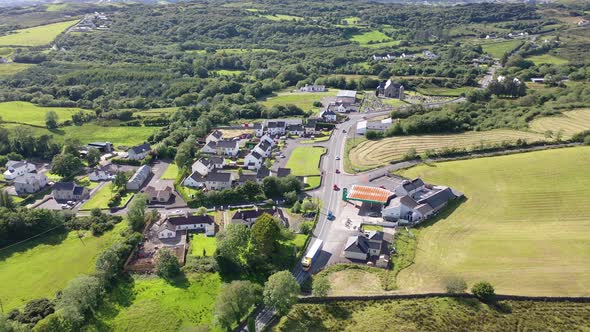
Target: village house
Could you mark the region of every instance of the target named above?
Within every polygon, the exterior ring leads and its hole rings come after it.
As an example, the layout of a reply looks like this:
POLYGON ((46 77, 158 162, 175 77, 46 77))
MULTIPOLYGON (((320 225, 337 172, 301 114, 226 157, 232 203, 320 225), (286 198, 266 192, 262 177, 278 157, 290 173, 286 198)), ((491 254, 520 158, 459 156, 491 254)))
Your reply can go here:
POLYGON ((148 155, 151 150, 151 148, 149 144, 146 143, 141 145, 135 146, 133 147, 128 150, 128 159, 133 160, 142 160, 148 155))
POLYGON ((376 91, 378 96, 389 98, 394 98, 404 100, 405 96, 404 91, 405 91, 404 86, 398 83, 395 83, 390 79, 386 81, 379 84, 376 91))
POLYGON ((144 193, 147 197, 148 203, 165 203, 169 202, 172 196, 172 188, 169 186, 167 186, 163 189, 157 189, 151 186, 149 186, 145 189, 144 193))
POLYGON ((215 170, 203 176, 197 172, 193 173, 184 180, 183 184, 188 187, 199 188, 205 188, 209 190, 219 190, 230 189, 232 185, 234 178, 234 173, 222 172, 218 172, 215 170))
POLYGON ((281 136, 285 134, 286 127, 286 123, 283 121, 268 121, 266 126, 267 128, 267 133, 272 136, 281 135, 281 136))
POLYGON ((372 57, 374 61, 388 61, 396 59, 394 58, 396 57, 389 54, 384 55, 386 56, 373 55, 372 57))
POLYGON ((316 134, 316 126, 317 122, 316 119, 307 119, 306 124, 305 122, 304 127, 305 135, 312 135, 316 134))
POLYGON ((263 140, 257 144, 252 151, 256 152, 265 158, 270 156, 272 151, 272 146, 267 140, 263 140))
POLYGON ((223 157, 215 156, 210 156, 206 158, 202 157, 200 158, 192 164, 191 168, 192 172, 197 172, 203 176, 207 174, 215 169, 222 169, 225 164, 225 160, 223 157))
POLYGON ((111 142, 91 142, 86 145, 86 149, 90 149, 93 148, 97 149, 102 153, 110 153, 113 151, 113 147, 111 142))
POLYGON ((325 121, 328 122, 337 122, 337 117, 336 113, 328 109, 320 113, 320 118, 325 121))
POLYGON ((274 146, 276 144, 273 138, 268 135, 263 135, 260 140, 261 142, 264 141, 268 142, 271 146, 274 146))
POLYGON ((305 86, 300 88, 299 91, 302 92, 323 92, 327 91, 325 85, 317 85, 313 84, 313 85, 306 84, 305 86))
POLYGON ((265 129, 264 125, 261 123, 255 123, 250 127, 253 128, 255 131, 255 136, 257 137, 261 137, 264 135, 265 129))
POLYGON ((20 196, 29 194, 37 192, 42 189, 47 185, 48 181, 47 177, 44 174, 29 173, 18 177, 14 180, 14 184, 16 193, 20 196))
POLYGON ((185 215, 175 216, 168 216, 160 222, 158 229, 158 239, 176 238, 178 232, 187 231, 201 232, 208 236, 215 236, 215 224, 213 218, 208 215, 204 215, 200 216, 192 215, 187 212, 185 215))
POLYGON ((239 210, 235 212, 231 219, 231 224, 240 224, 245 225, 250 228, 254 222, 261 216, 264 214, 269 214, 283 224, 283 225, 288 226, 288 221, 284 214, 282 210, 277 208, 269 209, 261 209, 256 206, 253 210, 239 210))
POLYGON ((326 109, 337 113, 342 113, 355 112, 359 110, 359 108, 357 105, 349 104, 339 104, 335 102, 333 102, 328 105, 326 109))
POLYGON ((140 167, 128 181, 126 185, 126 189, 129 190, 138 191, 144 183, 149 177, 151 173, 151 169, 148 165, 144 165, 140 167))
POLYGON ((3 174, 6 180, 13 180, 28 173, 37 171, 35 165, 26 161, 15 161, 9 160, 6 164, 6 170, 3 174))
POLYGON ((302 124, 292 124, 287 126, 287 132, 291 135, 301 136, 305 134, 305 132, 304 128, 302 124))
POLYGON ((270 173, 269 169, 264 166, 262 166, 256 171, 258 172, 254 174, 252 173, 243 173, 239 175, 238 184, 241 185, 249 181, 260 184, 264 179, 266 177, 270 175, 270 173))
POLYGON ((364 120, 357 123, 356 131, 358 135, 365 135, 367 131, 377 131, 381 132, 387 130, 392 126, 393 122, 392 118, 387 118, 382 120, 376 121, 370 121, 364 120))
POLYGON ((207 136, 205 141, 207 144, 211 142, 217 142, 221 140, 223 136, 223 134, 222 132, 218 130, 214 130, 207 136))
POLYGON ((352 90, 340 90, 337 94, 335 102, 338 104, 355 104, 356 102, 356 96, 357 92, 352 90))
POLYGON ((259 153, 255 150, 249 153, 244 159, 244 164, 248 169, 252 170, 256 169, 257 170, 261 167, 264 160, 264 157, 259 153))
POLYGON ((236 157, 239 152, 239 140, 220 140, 218 141, 211 141, 204 146, 201 150, 201 152, 209 154, 214 154, 223 156, 236 157))
POLYGON ((115 172, 112 171, 111 167, 105 166, 107 167, 100 167, 94 168, 90 174, 88 176, 90 181, 96 182, 101 181, 113 180, 115 177, 115 172))
POLYGON ((78 201, 87 198, 89 193, 87 188, 76 184, 73 182, 59 182, 54 184, 52 194, 56 201, 78 201))
POLYGON ((379 256, 381 253, 383 241, 383 232, 379 231, 367 231, 358 235, 349 237, 344 248, 344 256, 349 259, 365 261, 375 256, 379 256))

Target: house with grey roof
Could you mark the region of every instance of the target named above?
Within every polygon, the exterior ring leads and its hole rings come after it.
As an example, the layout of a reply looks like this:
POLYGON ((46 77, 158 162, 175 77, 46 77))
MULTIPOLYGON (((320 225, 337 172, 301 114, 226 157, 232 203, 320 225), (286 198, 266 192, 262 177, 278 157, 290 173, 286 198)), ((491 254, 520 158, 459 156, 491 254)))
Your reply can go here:
POLYGON ((126 190, 138 191, 149 177, 151 174, 151 169, 148 165, 144 165, 140 167, 128 181, 126 185, 126 190))
POLYGON ((356 98, 357 92, 352 90, 340 90, 337 94, 335 102, 339 104, 352 104, 356 103, 356 98))
POLYGON ((290 135, 294 135, 301 136, 305 134, 305 130, 302 124, 291 124, 293 125, 288 125, 286 129, 287 131, 290 135))
POLYGON ((215 226, 214 219, 208 215, 193 215, 188 213, 183 215, 169 216, 160 221, 157 233, 160 239, 172 238, 176 237, 177 233, 182 231, 191 232, 197 232, 204 233, 208 236, 215 236, 215 226))
POLYGON ((379 256, 381 253, 384 236, 383 232, 379 231, 367 231, 358 235, 349 237, 344 248, 344 256, 348 259, 365 261, 375 256, 379 256))
POLYGON ((145 143, 137 146, 131 147, 128 151, 128 159, 133 160, 142 160, 149 154, 151 150, 151 146, 149 144, 145 143))
POLYGON ((14 181, 14 185, 16 193, 20 196, 25 195, 31 194, 39 191, 47 185, 48 181, 47 177, 44 174, 30 173, 25 174, 25 175, 17 177, 14 181))
POLYGON ((87 188, 79 185, 73 182, 59 182, 54 184, 52 194, 56 201, 78 201, 87 198, 89 193, 87 188))
POLYGON ((161 189, 157 189, 153 186, 149 186, 145 189, 144 193, 147 197, 148 203, 165 203, 169 202, 172 196, 172 188, 169 186, 164 187, 166 188, 161 189))
POLYGON ((276 135, 284 135, 286 130, 286 122, 284 121, 268 121, 266 124, 268 134, 273 136, 276 135))
POLYGON ((265 214, 269 214, 280 222, 285 226, 288 226, 288 220, 283 212, 280 208, 265 209, 261 209, 256 206, 255 205, 254 209, 242 210, 240 209, 234 213, 231 219, 231 223, 236 224, 240 224, 248 226, 246 227, 251 227, 258 218, 265 214))
POLYGON ((218 130, 213 130, 206 138, 206 143, 213 142, 217 142, 221 140, 223 136, 223 134, 222 132, 218 130))
POLYGON ((225 159, 220 156, 210 156, 206 157, 202 157, 192 164, 191 168, 192 172, 197 172, 202 175, 206 175, 207 174, 215 169, 222 169, 225 164, 225 159))
POLYGON ((257 170, 261 167, 264 160, 264 156, 262 156, 256 149, 252 151, 244 158, 244 164, 248 169, 253 170, 257 170))
POLYGON ((219 172, 215 170, 204 176, 196 172, 193 173, 189 176, 183 181, 183 185, 188 187, 199 188, 205 188, 209 190, 219 190, 230 189, 234 180, 234 173, 224 172, 219 172))
POLYGON ((319 85, 313 84, 311 85, 306 83, 304 87, 300 87, 299 91, 302 92, 323 92, 327 91, 325 85, 319 85))
POLYGON ((13 180, 20 176, 22 176, 28 173, 31 173, 36 171, 35 165, 26 161, 16 161, 10 160, 5 164, 6 170, 3 174, 6 180, 13 180))
POLYGON ((323 111, 320 114, 320 118, 325 121, 328 122, 336 122, 337 120, 337 114, 333 111, 328 109, 323 111))

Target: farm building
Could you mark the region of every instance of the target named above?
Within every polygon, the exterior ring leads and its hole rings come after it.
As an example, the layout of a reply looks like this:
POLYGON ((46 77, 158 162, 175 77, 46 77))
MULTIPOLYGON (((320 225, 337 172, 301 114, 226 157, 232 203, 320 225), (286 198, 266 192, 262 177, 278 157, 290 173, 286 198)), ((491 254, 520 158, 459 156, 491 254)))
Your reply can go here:
POLYGON ((357 92, 353 90, 340 90, 337 94, 335 103, 340 104, 352 104, 356 103, 356 98, 357 92))

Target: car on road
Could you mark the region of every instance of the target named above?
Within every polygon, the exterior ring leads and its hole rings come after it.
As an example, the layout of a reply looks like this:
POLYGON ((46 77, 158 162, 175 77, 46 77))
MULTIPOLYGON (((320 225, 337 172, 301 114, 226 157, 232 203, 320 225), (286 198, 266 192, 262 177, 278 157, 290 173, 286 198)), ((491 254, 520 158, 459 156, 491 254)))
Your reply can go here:
POLYGON ((367 215, 367 216, 372 217, 380 217, 383 215, 379 212, 372 211, 374 212, 369 212, 367 215))
POLYGON ((338 191, 340 189, 335 183, 333 186, 333 190, 338 191))
POLYGON ((335 160, 340 160, 340 156, 336 156, 335 160))
POLYGON ((339 169, 336 169, 335 172, 336 174, 340 174, 340 173, 339 169))
POLYGON ((335 218, 334 213, 333 215, 332 211, 328 211, 327 218, 329 220, 334 220, 335 218))
POLYGON ((346 133, 346 130, 344 129, 343 128, 342 133, 346 133))

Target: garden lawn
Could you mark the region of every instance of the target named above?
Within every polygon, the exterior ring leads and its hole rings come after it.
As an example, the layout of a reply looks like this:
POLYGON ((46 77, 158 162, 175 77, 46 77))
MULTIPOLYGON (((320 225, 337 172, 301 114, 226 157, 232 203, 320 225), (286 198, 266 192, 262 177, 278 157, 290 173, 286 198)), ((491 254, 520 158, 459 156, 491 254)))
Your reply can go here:
POLYGON ((192 234, 191 237, 190 248, 191 248, 190 252, 191 256, 202 257, 203 255, 203 250, 205 250, 206 256, 213 256, 217 247, 216 246, 216 238, 207 236, 203 234, 192 234))
POLYGON ((220 329, 212 327, 214 303, 222 284, 220 276, 216 274, 189 274, 184 277, 168 282, 161 278, 136 276, 132 280, 120 283, 109 296, 105 303, 98 311, 96 320, 88 327, 90 331, 140 331, 161 332, 185 330, 196 330, 198 326, 209 326, 214 332, 220 329))
POLYGON ((590 206, 587 201, 590 194, 590 147, 576 147, 525 153, 505 156, 439 163, 416 167, 400 173, 409 178, 420 176, 428 183, 450 186, 464 193, 468 199, 455 209, 443 212, 436 223, 417 228, 418 242, 414 264, 399 273, 397 283, 401 290, 411 292, 423 292, 440 291, 444 289, 443 278, 454 275, 464 278, 470 286, 478 280, 488 280, 502 294, 565 296, 590 296, 590 216, 590 206))
MULTIPOLYGON (((10 102, 6 102, 0 103, 0 115, 3 121, 14 122, 40 126, 45 126, 45 116, 48 111, 54 111, 58 117, 58 122, 62 122, 66 120, 71 120, 72 115, 82 110, 78 108, 73 108, 43 107, 27 102, 14 101, 10 102)), ((0 71, 2 67, 0 64, 0 71)))
POLYGON ((298 176, 302 176, 319 175, 319 165, 321 156, 326 152, 326 149, 322 147, 312 147, 302 146, 296 148, 292 151, 291 155, 285 167, 291 169, 291 174, 298 176))
POLYGON ((498 59, 502 57, 505 53, 513 51, 517 47, 523 42, 519 40, 509 40, 505 41, 483 44, 482 47, 483 51, 492 55, 493 57, 498 59))
POLYGON ((322 98, 332 96, 336 96, 337 92, 336 90, 332 90, 325 92, 312 93, 302 92, 282 92, 275 96, 268 97, 260 103, 269 108, 276 105, 282 105, 282 106, 290 104, 294 105, 306 111, 316 109, 312 104, 316 101, 320 102, 322 98))
POLYGON ((2 301, 4 313, 16 308, 20 307, 30 300, 44 297, 53 298, 56 292, 64 288, 67 282, 82 273, 93 273, 95 260, 98 253, 104 248, 118 239, 120 231, 127 227, 127 223, 124 221, 116 225, 115 229, 99 237, 94 237, 88 232, 83 232, 84 237, 79 240, 77 231, 68 233, 50 233, 30 241, 0 251, 0 297, 2 301))
POLYGON ((321 176, 306 176, 305 179, 305 190, 311 190, 316 188, 320 186, 321 182, 321 176))
MULTIPOLYGON (((81 210, 90 210, 95 208, 104 209, 109 209, 108 203, 114 194, 111 189, 112 184, 109 182, 104 185, 86 202, 82 205, 81 210)), ((120 207, 125 205, 129 201, 134 194, 131 192, 127 192, 121 198, 120 204, 115 207, 120 207)))
POLYGON ((174 163, 170 163, 169 165, 162 176, 161 179, 166 180, 175 180, 178 176, 179 170, 178 166, 174 163))
POLYGON ((60 34, 70 27, 78 22, 78 20, 68 21, 50 24, 29 28, 17 30, 10 34, 0 37, 0 46, 42 46, 50 43, 60 34))

